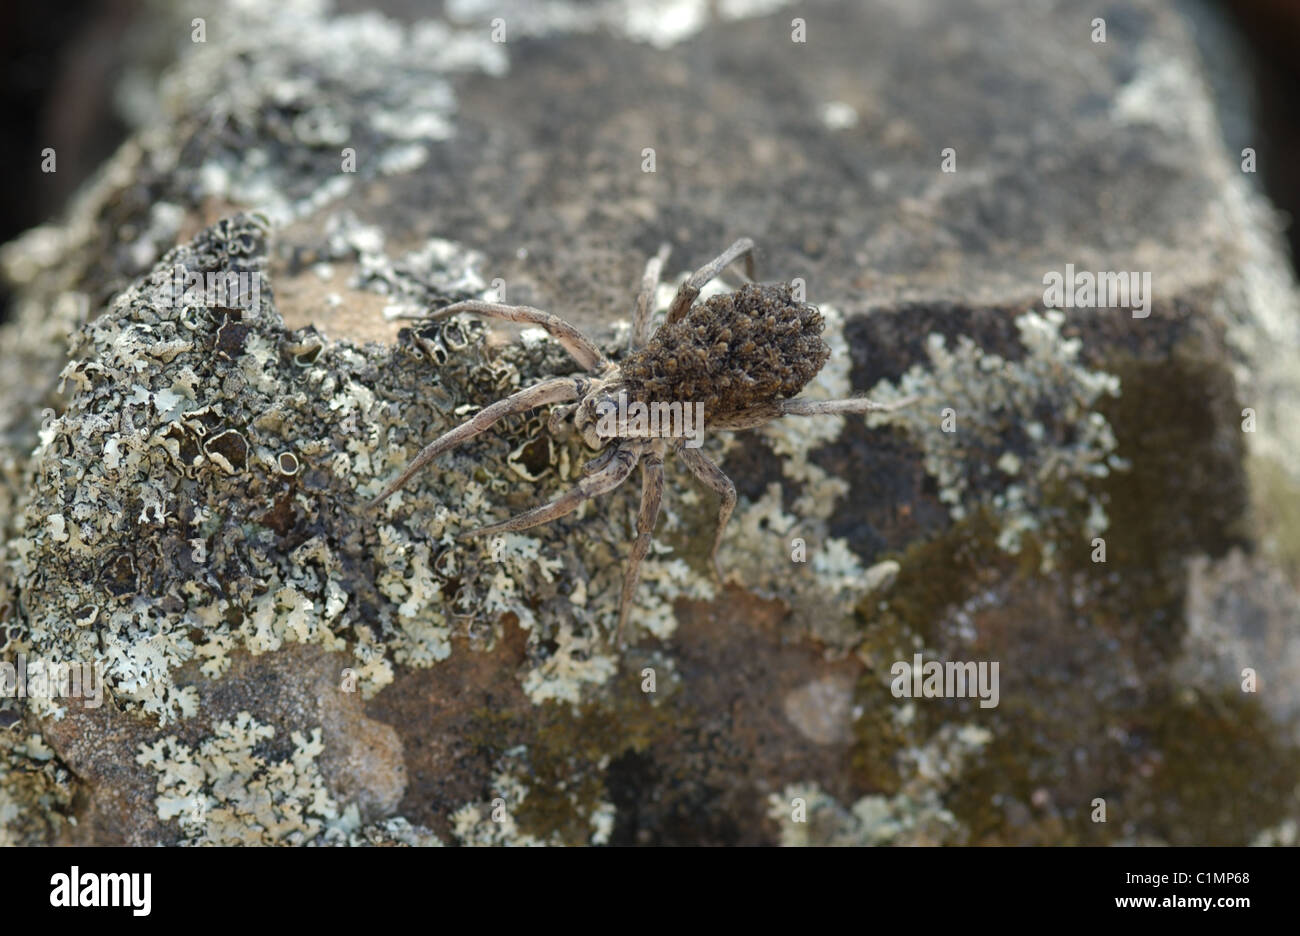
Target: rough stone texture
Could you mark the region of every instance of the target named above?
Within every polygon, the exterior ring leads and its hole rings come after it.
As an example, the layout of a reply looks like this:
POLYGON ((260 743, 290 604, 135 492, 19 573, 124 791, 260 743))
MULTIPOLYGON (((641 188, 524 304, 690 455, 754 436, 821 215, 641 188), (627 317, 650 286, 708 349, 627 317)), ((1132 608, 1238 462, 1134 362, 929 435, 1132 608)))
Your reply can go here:
POLYGON ((4 247, 0 267, 17 296, 0 367, 4 657, 104 663, 110 698, 97 710, 72 700, 6 700, 0 754, 0 828, 6 841, 176 843, 1234 843, 1295 841, 1300 452, 1297 298, 1271 212, 1224 144, 1185 21, 1159 0, 1081 12, 1076 4, 916 2, 541 3, 449 0, 438 13, 395 1, 383 12, 333 12, 314 2, 214 5, 205 45, 186 48, 155 96, 135 88, 136 131, 65 216, 4 247), (453 534, 550 498, 573 482, 589 451, 547 436, 542 412, 442 459, 375 515, 360 508, 420 447, 466 411, 572 365, 553 342, 464 321, 403 328, 393 314, 497 293, 562 314, 612 348, 620 346, 645 258, 668 240, 671 280, 741 236, 758 240, 761 278, 805 281, 832 355, 807 394, 923 395, 917 408, 887 419, 790 420, 708 445, 742 493, 721 557, 732 575, 720 590, 707 577, 715 499, 670 464, 664 514, 636 603, 637 643, 620 653, 608 645, 637 498, 623 490, 552 526, 457 547, 453 534), (893 697, 890 667, 920 651, 926 659, 999 661, 1001 704, 893 697), (1075 268, 1152 273, 1150 317, 1114 308, 1043 311, 1044 274, 1075 268), (260 294, 249 307, 177 303, 170 284, 176 270, 248 273, 260 294), (1106 42, 1091 42, 1091 16, 1106 17, 1106 42))

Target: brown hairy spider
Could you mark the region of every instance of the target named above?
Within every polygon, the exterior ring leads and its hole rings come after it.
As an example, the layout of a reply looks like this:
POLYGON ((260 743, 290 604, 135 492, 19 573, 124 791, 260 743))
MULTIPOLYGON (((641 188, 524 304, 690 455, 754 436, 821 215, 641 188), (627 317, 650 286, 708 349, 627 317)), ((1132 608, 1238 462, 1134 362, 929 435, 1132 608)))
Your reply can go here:
POLYGON ((555 500, 498 523, 463 532, 458 539, 526 529, 566 516, 588 499, 608 493, 623 483, 639 463, 642 467, 642 493, 637 530, 623 584, 615 642, 620 642, 643 559, 648 553, 662 498, 664 455, 673 450, 698 479, 721 496, 711 558, 715 576, 722 580, 717 554, 737 498, 734 484, 715 463, 684 438, 667 438, 656 421, 653 428, 606 418, 623 402, 625 415, 634 403, 680 404, 679 414, 691 404, 702 404, 707 430, 750 429, 786 415, 848 414, 897 408, 913 401, 884 405, 860 398, 829 401, 792 399, 821 369, 831 353, 820 337, 824 320, 816 308, 794 299, 789 286, 751 284, 693 305, 702 288, 735 260, 745 257, 747 277, 753 279, 753 241, 743 237, 685 281, 676 293, 662 325, 651 334, 654 293, 670 248, 665 244, 646 266, 636 304, 627 357, 619 364, 612 361, 587 337, 557 316, 534 308, 479 301, 457 302, 427 316, 435 320, 462 312, 541 326, 591 375, 548 379, 485 407, 469 420, 433 441, 370 504, 377 507, 435 458, 487 430, 507 416, 551 404, 566 404, 554 409, 547 424, 553 435, 561 435, 568 416, 589 446, 603 451, 584 466, 582 480, 555 500))

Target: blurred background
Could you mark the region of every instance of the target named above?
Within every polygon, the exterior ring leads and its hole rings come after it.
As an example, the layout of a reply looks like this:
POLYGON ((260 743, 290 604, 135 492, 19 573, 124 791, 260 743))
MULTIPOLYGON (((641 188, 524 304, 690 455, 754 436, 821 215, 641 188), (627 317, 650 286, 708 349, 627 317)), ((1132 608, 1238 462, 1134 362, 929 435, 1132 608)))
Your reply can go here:
MULTIPOLYGON (((57 214, 78 186, 117 147, 136 122, 134 114, 155 90, 156 79, 189 40, 164 27, 153 5, 145 0, 61 0, 46 4, 7 4, 0 8, 0 92, 3 96, 0 171, 10 184, 0 188, 0 244, 57 214), (40 151, 49 145, 58 152, 58 173, 40 172, 40 151)), ((1218 95, 1224 132, 1230 151, 1251 145, 1259 155, 1259 171, 1254 177, 1277 207, 1293 219, 1300 210, 1300 177, 1293 170, 1300 162, 1300 2, 1290 0, 1186 0, 1179 5, 1192 25, 1218 95)), ((414 5, 406 0, 372 3, 351 0, 334 5, 341 11, 370 7, 399 12, 414 5)), ((1300 230, 1292 223, 1287 232, 1293 262, 1300 253, 1300 230)), ((436 15, 444 5, 440 0, 414 4, 426 15, 436 15)), ((0 282, 0 322, 7 318, 9 298, 6 285, 0 282)))

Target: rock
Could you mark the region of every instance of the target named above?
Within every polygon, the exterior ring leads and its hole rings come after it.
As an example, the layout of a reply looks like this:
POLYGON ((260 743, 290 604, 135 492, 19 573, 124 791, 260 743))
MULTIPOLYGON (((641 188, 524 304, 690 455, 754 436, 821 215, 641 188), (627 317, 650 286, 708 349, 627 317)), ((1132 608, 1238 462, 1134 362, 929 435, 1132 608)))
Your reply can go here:
POLYGON ((1224 146, 1186 22, 1162 0, 1105 13, 1106 40, 1069 4, 976 6, 906 0, 816 5, 607 2, 596 7, 457 0, 438 21, 395 2, 364 14, 218 3, 207 34, 131 113, 148 116, 67 213, 0 252, 17 317, 4 327, 0 601, 6 660, 77 662, 103 674, 105 700, 7 699, 0 762, 0 823, 9 842, 365 844, 630 843, 1247 843, 1295 836, 1295 590, 1300 587, 1300 547, 1289 510, 1300 482, 1297 298, 1272 211, 1224 146), (578 439, 550 439, 544 413, 521 418, 437 461, 375 513, 364 506, 428 441, 492 399, 574 367, 555 342, 466 319, 414 324, 399 317, 461 299, 497 297, 554 310, 611 348, 622 339, 646 256, 672 244, 660 308, 678 281, 741 235, 758 240, 760 278, 802 285, 823 314, 831 356, 807 394, 921 400, 892 414, 788 420, 710 443, 742 496, 720 554, 729 580, 716 587, 707 570, 716 500, 671 464, 657 536, 637 597, 633 647, 610 644, 638 496, 631 485, 548 527, 458 544, 455 534, 557 496, 591 454, 578 439), (1001 701, 894 697, 892 667, 917 655, 942 663, 997 662, 1001 701), (1127 307, 1044 308, 1069 270, 1150 273, 1127 307), (1259 692, 1241 691, 1245 667, 1257 671, 1259 692))

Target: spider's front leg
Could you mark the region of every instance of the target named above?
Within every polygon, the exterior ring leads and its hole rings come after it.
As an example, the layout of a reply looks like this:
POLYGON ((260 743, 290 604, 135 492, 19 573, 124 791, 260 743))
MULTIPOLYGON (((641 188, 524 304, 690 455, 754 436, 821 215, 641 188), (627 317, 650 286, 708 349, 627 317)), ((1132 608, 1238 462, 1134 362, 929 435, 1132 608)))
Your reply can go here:
POLYGON ((476 300, 467 300, 444 307, 419 318, 423 320, 439 320, 458 313, 472 313, 487 318, 502 319, 519 323, 537 325, 545 330, 560 343, 579 365, 589 371, 599 371, 608 365, 607 358, 594 343, 575 327, 552 313, 526 306, 515 306, 476 300))
POLYGON ((425 447, 402 473, 369 503, 371 508, 376 507, 402 487, 419 471, 433 459, 485 431, 507 416, 524 412, 550 403, 561 402, 577 398, 588 381, 584 378, 563 377, 547 380, 487 406, 466 422, 449 431, 425 447))
POLYGON ((753 281, 755 272, 753 252, 755 243, 748 238, 741 238, 728 247, 724 252, 712 261, 698 269, 689 279, 680 286, 667 312, 666 323, 671 324, 684 317, 703 287, 722 272, 729 264, 743 256, 745 260, 746 277, 753 281))
POLYGON ((576 409, 578 404, 574 403, 569 403, 554 408, 548 417, 547 428, 549 434, 558 441, 566 441, 572 433, 573 428, 567 421, 576 409))

